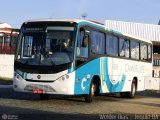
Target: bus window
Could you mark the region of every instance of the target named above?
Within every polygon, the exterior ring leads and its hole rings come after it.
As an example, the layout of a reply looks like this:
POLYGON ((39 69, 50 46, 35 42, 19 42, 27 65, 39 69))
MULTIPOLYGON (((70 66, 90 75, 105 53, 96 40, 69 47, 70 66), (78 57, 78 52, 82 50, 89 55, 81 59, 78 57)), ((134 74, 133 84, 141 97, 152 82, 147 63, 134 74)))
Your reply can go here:
MULTIPOLYGON (((31 36, 25 36, 24 41, 24 47, 23 56, 27 57, 31 57, 32 53, 32 47, 33 37, 31 36)), ((36 49, 35 47, 34 49, 36 49)))
POLYGON ((152 61, 152 46, 150 45, 148 45, 148 61, 152 61))
POLYGON ((147 45, 143 43, 140 44, 141 52, 141 60, 147 60, 147 45))
POLYGON ((129 40, 125 40, 122 38, 120 38, 119 47, 119 52, 121 53, 119 53, 121 57, 124 57, 129 58, 129 40))
POLYGON ((83 57, 87 58, 88 56, 88 47, 89 39, 89 35, 86 34, 85 36, 85 32, 83 28, 83 31, 81 28, 79 34, 78 38, 77 51, 77 56, 82 57, 83 57))
POLYGON ((119 41, 119 55, 122 57, 126 56, 125 55, 125 40, 122 38, 120 38, 119 41))
POLYGON ((100 54, 104 54, 105 52, 105 38, 104 33, 96 32, 97 31, 92 31, 91 34, 91 39, 92 37, 91 41, 92 51, 94 53, 100 54))
POLYGON ((131 44, 131 58, 135 59, 139 59, 139 43, 135 41, 131 41, 130 46, 131 44))
POLYGON ((118 37, 110 35, 107 35, 107 53, 110 55, 118 56, 118 37))

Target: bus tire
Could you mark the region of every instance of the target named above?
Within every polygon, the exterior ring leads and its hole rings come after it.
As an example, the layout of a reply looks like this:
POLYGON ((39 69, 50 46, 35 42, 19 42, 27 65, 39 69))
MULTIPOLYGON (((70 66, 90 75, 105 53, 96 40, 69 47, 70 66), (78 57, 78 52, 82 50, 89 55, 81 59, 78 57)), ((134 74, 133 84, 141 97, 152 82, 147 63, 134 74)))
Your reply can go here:
POLYGON ((85 96, 85 101, 89 103, 91 103, 93 100, 93 96, 95 95, 96 91, 96 84, 92 82, 90 86, 89 94, 85 96))
POLYGON ((136 93, 136 83, 137 82, 133 81, 131 87, 131 91, 126 93, 126 97, 129 98, 134 98, 136 93))
POLYGON ((120 92, 120 97, 122 98, 126 98, 126 92, 120 92))
POLYGON ((48 97, 51 95, 47 94, 41 94, 39 95, 41 100, 45 100, 50 98, 48 97))

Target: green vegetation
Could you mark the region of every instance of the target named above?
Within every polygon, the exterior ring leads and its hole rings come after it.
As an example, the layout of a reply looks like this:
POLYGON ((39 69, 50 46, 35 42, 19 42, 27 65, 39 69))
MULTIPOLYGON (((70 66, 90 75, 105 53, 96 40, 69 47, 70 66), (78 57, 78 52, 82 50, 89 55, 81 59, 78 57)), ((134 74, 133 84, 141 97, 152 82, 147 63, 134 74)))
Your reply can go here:
POLYGON ((0 85, 7 85, 12 84, 12 79, 11 78, 1 77, 0 78, 0 85))

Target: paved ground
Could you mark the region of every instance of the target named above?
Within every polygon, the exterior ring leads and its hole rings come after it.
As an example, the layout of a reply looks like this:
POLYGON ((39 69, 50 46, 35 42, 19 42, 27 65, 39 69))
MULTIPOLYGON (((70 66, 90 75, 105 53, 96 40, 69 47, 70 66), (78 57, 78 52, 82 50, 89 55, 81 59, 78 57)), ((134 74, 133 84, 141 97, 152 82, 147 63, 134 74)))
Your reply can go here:
POLYGON ((120 98, 119 95, 114 95, 96 96, 93 102, 94 103, 86 103, 82 97, 76 98, 70 98, 59 96, 54 96, 52 95, 49 100, 40 100, 38 95, 31 94, 27 93, 23 93, 15 92, 10 88, 0 88, 0 119, 4 120, 4 118, 12 119, 25 120, 36 119, 40 120, 49 119, 66 119, 82 120, 95 119, 140 119, 144 118, 153 119, 160 119, 160 93, 152 92, 142 92, 138 94, 136 98, 132 99, 128 99, 120 98))

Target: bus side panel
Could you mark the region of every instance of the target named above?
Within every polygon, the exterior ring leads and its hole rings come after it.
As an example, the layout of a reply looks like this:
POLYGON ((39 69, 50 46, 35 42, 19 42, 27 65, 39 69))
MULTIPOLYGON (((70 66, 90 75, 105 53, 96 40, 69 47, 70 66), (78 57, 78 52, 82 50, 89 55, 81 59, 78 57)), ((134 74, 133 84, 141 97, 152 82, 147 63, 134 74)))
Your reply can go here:
POLYGON ((102 85, 101 93, 106 93, 110 92, 108 93, 118 92, 122 91, 124 85, 126 81, 126 77, 123 71, 124 70, 119 69, 117 65, 115 63, 117 62, 112 61, 115 59, 111 58, 102 57, 101 60, 101 76, 102 80, 101 87, 102 85), (109 89, 106 89, 107 88, 109 89))
POLYGON ((90 87, 91 81, 94 75, 98 75, 100 78, 100 87, 101 85, 100 93, 104 93, 117 92, 122 91, 126 78, 127 77, 123 74, 121 74, 117 77, 116 81, 122 81, 120 82, 116 82, 112 81, 109 71, 110 73, 109 69, 110 65, 108 63, 108 58, 106 57, 100 57, 102 58, 98 58, 87 63, 76 70, 75 90, 74 91, 75 94, 87 94, 89 93, 89 89, 90 87))
POLYGON ((77 94, 87 94, 89 93, 90 85, 93 75, 98 75, 99 77, 100 73, 100 59, 98 59, 100 58, 96 59, 84 64, 84 65, 78 68, 75 72, 75 84, 74 93, 77 94))
POLYGON ((138 61, 123 59, 113 58, 109 57, 108 60, 108 72, 109 78, 112 83, 111 90, 111 92, 126 92, 131 90, 131 85, 134 78, 137 78, 137 91, 140 91, 145 90, 145 84, 147 80, 151 79, 152 71, 152 63, 138 61), (121 89, 114 88, 116 84, 118 84, 119 82, 119 85, 117 85, 123 89, 121 89), (123 88, 120 86, 123 84, 123 88), (122 83, 122 84, 120 85, 121 81, 122 83))
POLYGON ((134 77, 137 77, 137 91, 140 91, 145 90, 145 84, 146 80, 151 79, 152 65, 151 63, 136 61, 131 60, 114 58, 110 57, 100 57, 102 58, 98 58, 91 61, 82 66, 75 71, 75 84, 74 93, 77 94, 88 94, 91 82, 92 79, 94 75, 98 75, 100 78, 100 93, 106 93, 123 92, 127 92, 131 90, 131 85, 134 77))

